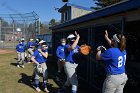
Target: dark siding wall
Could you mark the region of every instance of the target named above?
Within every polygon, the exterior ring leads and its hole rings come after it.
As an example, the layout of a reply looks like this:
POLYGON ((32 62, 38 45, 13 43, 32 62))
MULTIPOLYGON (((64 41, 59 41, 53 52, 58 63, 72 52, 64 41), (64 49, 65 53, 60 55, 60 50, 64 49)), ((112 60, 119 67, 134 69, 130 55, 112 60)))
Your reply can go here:
POLYGON ((91 87, 91 86, 95 86, 99 88, 100 90, 102 87, 102 85, 105 78, 106 73, 104 68, 105 66, 104 62, 100 61, 98 63, 95 59, 96 50, 97 46, 102 45, 108 48, 110 47, 107 43, 105 39, 104 38, 104 32, 107 28, 110 38, 114 33, 119 32, 121 32, 122 28, 122 26, 121 22, 112 23, 107 25, 102 24, 100 25, 87 27, 83 28, 67 30, 68 31, 53 32, 53 47, 54 53, 53 58, 55 55, 56 47, 58 44, 59 40, 63 37, 67 38, 66 37, 70 34, 74 34, 74 33, 76 30, 79 35, 80 33, 80 40, 78 45, 85 44, 86 44, 90 45, 92 49, 92 53, 88 56, 83 57, 79 58, 81 59, 78 66, 77 71, 78 76, 79 80, 79 81, 84 82, 91 87))

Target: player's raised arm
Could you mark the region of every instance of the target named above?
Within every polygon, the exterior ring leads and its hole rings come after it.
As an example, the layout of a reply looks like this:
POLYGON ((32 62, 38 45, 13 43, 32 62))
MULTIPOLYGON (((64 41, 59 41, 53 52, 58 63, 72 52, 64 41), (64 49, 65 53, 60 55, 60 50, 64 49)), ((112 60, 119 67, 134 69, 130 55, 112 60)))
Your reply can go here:
MULTIPOLYGON (((48 57, 48 52, 44 52, 40 49, 37 50, 46 58, 48 57)), ((43 46, 41 47, 45 50, 48 49, 48 46, 43 46)))
POLYGON ((77 45, 79 41, 80 37, 80 36, 75 30, 76 39, 71 46, 70 48, 69 46, 69 51, 73 50, 73 48, 74 50, 77 45))
POLYGON ((111 40, 108 36, 108 32, 109 31, 105 30, 105 38, 109 45, 111 46, 111 40))

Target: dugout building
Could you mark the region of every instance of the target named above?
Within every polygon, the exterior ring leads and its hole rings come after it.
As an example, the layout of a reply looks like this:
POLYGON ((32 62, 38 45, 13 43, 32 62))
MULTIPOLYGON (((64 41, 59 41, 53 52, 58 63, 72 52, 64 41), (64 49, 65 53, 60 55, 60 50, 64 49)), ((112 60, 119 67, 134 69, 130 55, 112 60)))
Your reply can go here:
POLYGON ((80 35, 81 36, 80 40, 79 45, 84 44, 84 43, 90 45, 92 48, 92 53, 87 57, 79 62, 78 70, 78 74, 79 84, 82 88, 82 84, 88 87, 85 89, 91 89, 91 91, 93 91, 92 89, 95 88, 101 92, 102 85, 105 78, 104 62, 97 62, 95 59, 95 55, 97 46, 102 45, 106 46, 104 47, 109 47, 105 39, 104 38, 104 31, 107 29, 109 33, 109 36, 112 36, 114 33, 121 32, 125 34, 127 39, 127 48, 126 48, 128 56, 127 55, 126 70, 129 79, 125 87, 125 93, 133 93, 139 93, 134 91, 140 91, 140 61, 139 57, 140 51, 139 46, 140 48, 140 0, 125 0, 123 1, 118 3, 104 8, 96 11, 90 9, 75 5, 66 3, 63 7, 58 10, 61 14, 61 19, 62 23, 51 28, 52 30, 52 43, 53 55, 54 59, 57 59, 56 56, 55 52, 61 38, 66 38, 70 33, 74 33, 74 31, 77 31, 80 35), (133 91, 128 91, 131 89, 133 91))

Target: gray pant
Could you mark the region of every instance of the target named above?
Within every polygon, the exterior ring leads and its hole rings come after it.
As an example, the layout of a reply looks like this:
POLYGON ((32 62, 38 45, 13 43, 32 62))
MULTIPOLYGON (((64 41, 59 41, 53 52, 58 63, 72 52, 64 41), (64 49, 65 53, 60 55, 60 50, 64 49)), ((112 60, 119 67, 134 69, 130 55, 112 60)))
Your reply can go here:
POLYGON ((24 64, 25 56, 25 52, 17 52, 17 56, 18 60, 17 59, 18 65, 21 59, 22 61, 22 66, 24 64))
MULTIPOLYGON (((43 79, 46 80, 47 80, 47 74, 48 76, 47 70, 47 66, 45 62, 41 64, 42 69, 43 67, 43 73, 42 71, 43 75, 43 79)), ((40 73, 38 73, 36 68, 34 69, 35 71, 35 79, 40 79, 40 73)))
POLYGON ((123 93, 123 89, 128 79, 126 74, 124 72, 123 74, 113 75, 107 75, 103 85, 102 93, 123 93))
POLYGON ((31 56, 32 56, 34 52, 33 53, 33 48, 29 48, 28 51, 28 60, 30 61, 31 60, 31 56))
POLYGON ((65 72, 67 76, 67 82, 66 80, 65 85, 67 85, 71 84, 72 86, 72 90, 77 90, 78 82, 77 78, 76 71, 75 72, 77 65, 78 67, 78 64, 74 64, 67 62, 66 61, 64 66, 65 72))

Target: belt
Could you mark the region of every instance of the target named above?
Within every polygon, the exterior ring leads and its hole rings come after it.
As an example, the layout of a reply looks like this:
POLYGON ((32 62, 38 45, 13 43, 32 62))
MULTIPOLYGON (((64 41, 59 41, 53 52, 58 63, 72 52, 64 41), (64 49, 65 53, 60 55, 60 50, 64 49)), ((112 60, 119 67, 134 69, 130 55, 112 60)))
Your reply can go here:
POLYGON ((41 62, 43 63, 38 63, 41 64, 46 62, 41 62))
POLYGON ((75 63, 69 62, 68 63, 74 64, 78 64, 74 62, 75 63))
POLYGON ((126 73, 116 74, 107 73, 107 75, 122 75, 126 73))

